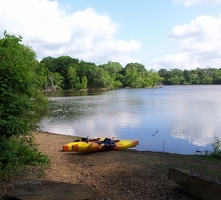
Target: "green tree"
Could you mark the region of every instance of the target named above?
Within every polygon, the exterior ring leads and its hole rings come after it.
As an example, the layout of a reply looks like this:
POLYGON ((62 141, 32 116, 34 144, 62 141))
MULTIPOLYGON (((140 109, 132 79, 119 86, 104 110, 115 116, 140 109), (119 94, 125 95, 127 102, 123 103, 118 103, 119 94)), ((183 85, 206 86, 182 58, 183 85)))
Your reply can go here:
POLYGON ((211 156, 215 157, 216 158, 220 158, 221 156, 221 140, 218 136, 214 136, 214 140, 212 144, 211 144, 213 148, 213 153, 212 151, 211 156))
POLYGON ((125 73, 124 84, 125 87, 140 88, 149 88, 153 87, 157 85, 160 85, 163 79, 163 78, 159 76, 159 75, 156 71, 152 70, 149 70, 145 69, 144 65, 137 63, 130 63, 128 64, 127 64, 124 70, 125 71, 123 74, 125 73))
POLYGON ((176 75, 168 79, 168 83, 169 82, 173 85, 181 85, 184 80, 183 78, 176 75))
POLYGON ((49 69, 50 72, 54 73, 56 72, 60 74, 63 78, 62 88, 66 89, 70 89, 71 87, 70 83, 69 82, 68 73, 68 69, 70 65, 78 65, 80 60, 72 58, 69 56, 61 56, 57 58, 48 57, 41 60, 41 63, 43 63, 45 67, 45 68, 49 69))
POLYGON ((36 59, 36 53, 29 47, 21 44, 23 38, 8 34, 4 31, 4 37, 0 39, 0 156, 0 188, 3 181, 8 180, 12 177, 19 174, 15 174, 21 169, 24 169, 24 165, 32 165, 48 163, 50 161, 49 157, 45 156, 37 150, 36 144, 34 142, 33 138, 30 134, 30 130, 36 127, 35 122, 38 112, 47 109, 47 102, 40 91, 42 85, 44 81, 44 68, 36 59))
POLYGON ((191 72, 188 70, 184 70, 183 72, 184 80, 185 78, 184 85, 192 84, 191 72))
POLYGON ((90 70, 89 79, 88 77, 89 87, 92 88, 112 88, 114 80, 110 77, 109 73, 102 68, 99 68, 95 66, 93 67, 91 67, 90 70))
POLYGON ((163 78, 160 77, 157 72, 151 69, 152 70, 147 70, 146 75, 144 78, 145 82, 146 82, 145 87, 153 87, 161 85, 162 83, 163 78))
POLYGON ((112 62, 110 61, 106 64, 101 65, 98 67, 102 68, 108 72, 111 77, 115 80, 117 79, 119 74, 123 69, 122 65, 121 64, 117 62, 112 62))
POLYGON ((191 71, 190 75, 191 81, 192 79, 192 84, 200 84, 200 79, 199 74, 195 71, 197 70, 191 70, 190 73, 191 71))
MULTIPOLYGON (((35 75, 36 80, 41 87, 41 89, 45 90, 48 86, 48 79, 47 75, 49 72, 49 70, 44 67, 44 64, 40 63, 38 63, 36 68, 35 71, 36 77, 35 75)), ((36 62, 38 62, 37 60, 36 62)))
POLYGON ((133 67, 127 67, 126 69, 126 73, 125 77, 124 84, 125 87, 140 88, 142 85, 142 79, 139 75, 138 71, 136 67, 132 66, 133 67))
POLYGON ((213 69, 211 73, 211 75, 213 78, 213 84, 221 84, 221 69, 213 69))
POLYGON ((81 61, 78 66, 77 69, 77 75, 81 78, 84 76, 86 76, 88 80, 91 79, 90 74, 91 76, 91 71, 92 69, 96 69, 98 67, 93 63, 89 62, 81 61))
POLYGON ((158 71, 158 75, 162 78, 162 83, 167 85, 168 84, 168 80, 169 72, 165 69, 161 69, 158 71))
POLYGON ((79 90, 82 89, 82 85, 81 84, 80 79, 81 78, 77 77, 75 87, 75 89, 79 90))
POLYGON ((77 77, 78 79, 76 69, 74 65, 72 64, 71 64, 68 69, 68 77, 70 85, 72 90, 74 89, 78 80, 77 77))
POLYGON ((111 88, 118 88, 122 87, 122 80, 123 80, 121 72, 123 69, 122 65, 121 64, 117 62, 112 62, 110 61, 106 64, 100 65, 99 68, 101 68, 108 72, 109 76, 111 77, 113 81, 112 80, 113 84, 112 82, 111 88))
POLYGON ((62 76, 57 72, 51 73, 53 72, 49 72, 48 77, 50 81, 51 85, 51 89, 55 91, 58 89, 61 90, 61 89, 63 85, 63 76, 62 76))
POLYGON ((179 69, 176 68, 170 71, 170 77, 168 78, 168 82, 172 84, 173 85, 181 85, 183 84, 185 80, 183 75, 183 71, 179 69))
POLYGON ((32 127, 32 119, 34 119, 39 102, 46 102, 40 92, 41 85, 39 81, 39 76, 35 72, 39 66, 39 64, 36 60, 36 55, 34 51, 29 47, 21 44, 22 40, 22 37, 17 37, 13 35, 10 35, 4 32, 4 37, 0 41, 0 131, 0 135, 8 138, 14 135, 18 135, 27 134, 32 127))
POLYGON ((50 57, 51 56, 43 58, 40 62, 41 63, 50 71, 52 72, 56 72, 57 70, 57 66, 55 64, 56 58, 50 57))
POLYGON ((87 87, 87 77, 85 76, 83 76, 82 81, 81 85, 82 83, 82 89, 86 89, 87 87))
POLYGON ((139 76, 141 77, 145 77, 147 71, 144 65, 139 63, 128 63, 125 68, 125 70, 129 69, 130 68, 136 68, 136 70, 139 76))

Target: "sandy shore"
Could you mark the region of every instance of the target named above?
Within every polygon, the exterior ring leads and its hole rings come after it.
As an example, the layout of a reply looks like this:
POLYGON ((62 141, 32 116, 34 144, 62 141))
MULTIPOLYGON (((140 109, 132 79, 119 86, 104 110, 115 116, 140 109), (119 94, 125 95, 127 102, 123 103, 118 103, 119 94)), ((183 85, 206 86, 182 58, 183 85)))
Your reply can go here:
POLYGON ((49 133, 39 132, 35 131, 33 134, 40 151, 52 158, 51 166, 46 170, 42 178, 49 180, 60 181, 70 183, 75 183, 89 185, 96 191, 97 200, 102 200, 114 199, 118 200, 145 199, 192 199, 191 197, 184 193, 174 181, 168 180, 167 174, 170 168, 178 168, 187 169, 211 178, 215 180, 221 180, 221 160, 216 161, 198 156, 190 156, 151 152, 144 152, 133 150, 112 151, 92 153, 90 154, 80 154, 73 152, 63 152, 61 147, 65 144, 73 141, 73 137, 49 133))

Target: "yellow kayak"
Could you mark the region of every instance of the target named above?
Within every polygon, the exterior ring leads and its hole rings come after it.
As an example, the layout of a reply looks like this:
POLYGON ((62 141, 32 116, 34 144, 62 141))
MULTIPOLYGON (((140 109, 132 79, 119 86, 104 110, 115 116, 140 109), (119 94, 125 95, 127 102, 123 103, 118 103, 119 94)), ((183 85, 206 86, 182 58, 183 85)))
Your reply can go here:
POLYGON ((137 146, 139 142, 138 140, 113 140, 109 138, 99 138, 95 139, 91 139, 80 141, 76 141, 63 145, 63 151, 67 151, 84 152, 93 152, 97 151, 114 150, 118 150, 130 148, 137 146))
POLYGON ((74 141, 67 144, 63 145, 63 151, 73 151, 72 148, 73 145, 79 144, 79 143, 83 145, 85 143, 87 143, 99 141, 101 140, 101 141, 105 139, 106 138, 92 138, 94 139, 90 138, 81 138, 81 140, 74 140, 74 141))

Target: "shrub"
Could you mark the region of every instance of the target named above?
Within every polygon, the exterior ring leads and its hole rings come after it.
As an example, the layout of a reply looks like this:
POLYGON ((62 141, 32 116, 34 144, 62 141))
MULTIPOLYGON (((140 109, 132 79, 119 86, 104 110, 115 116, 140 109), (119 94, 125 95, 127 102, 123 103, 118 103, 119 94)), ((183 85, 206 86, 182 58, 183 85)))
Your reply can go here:
POLYGON ((217 136, 215 136, 214 139, 213 143, 211 144, 213 148, 213 152, 211 154, 212 157, 219 158, 221 157, 221 139, 217 136))
POLYGON ((26 164, 26 166, 31 165, 41 165, 50 163, 50 158, 37 150, 37 146, 34 142, 34 138, 30 135, 26 136, 20 137, 12 137, 9 139, 5 137, 4 136, 0 138, 0 182, 4 181, 2 180, 7 180, 16 175, 19 171, 19 169, 23 168, 26 164))

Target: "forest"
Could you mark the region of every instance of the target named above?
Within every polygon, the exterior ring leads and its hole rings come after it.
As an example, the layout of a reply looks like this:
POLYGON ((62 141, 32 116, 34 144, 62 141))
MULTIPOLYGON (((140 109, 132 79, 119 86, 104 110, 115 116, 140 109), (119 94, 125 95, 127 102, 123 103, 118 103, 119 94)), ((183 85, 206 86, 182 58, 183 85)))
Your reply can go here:
POLYGON ((71 90, 98 89, 104 88, 107 89, 113 89, 125 87, 138 88, 151 88, 161 84, 163 79, 159 76, 157 72, 153 70, 147 70, 143 64, 137 63, 129 63, 123 68, 121 64, 117 62, 113 62, 109 61, 108 63, 96 66, 98 65, 90 62, 80 61, 76 58, 72 58, 69 56, 61 56, 57 58, 49 57, 43 58, 40 62, 41 68, 41 72, 44 79, 43 89, 47 90, 49 89, 53 90, 60 89, 71 90))
POLYGON ((158 71, 158 75, 162 78, 163 78, 162 83, 165 85, 204 85, 217 84, 221 84, 221 69, 213 68, 208 68, 200 69, 202 68, 198 68, 194 70, 185 70, 175 69, 169 70, 169 71, 165 69, 161 69, 158 71))
POLYGON ((128 63, 124 68, 120 63, 109 61, 107 64, 97 65, 91 62, 80 61, 76 58, 72 58, 69 56, 61 56, 56 58, 50 57, 45 57, 40 62, 39 74, 40 72, 43 81, 42 86, 42 90, 55 90, 59 89, 66 90, 74 90, 97 89, 113 89, 130 87, 131 88, 149 88, 158 87, 164 85, 194 85, 201 84, 205 85, 214 84, 221 84, 221 69, 213 68, 205 68, 203 69, 199 68, 192 70, 170 69, 171 70, 161 69, 158 71, 152 70, 147 70, 143 64, 137 63, 128 63))

